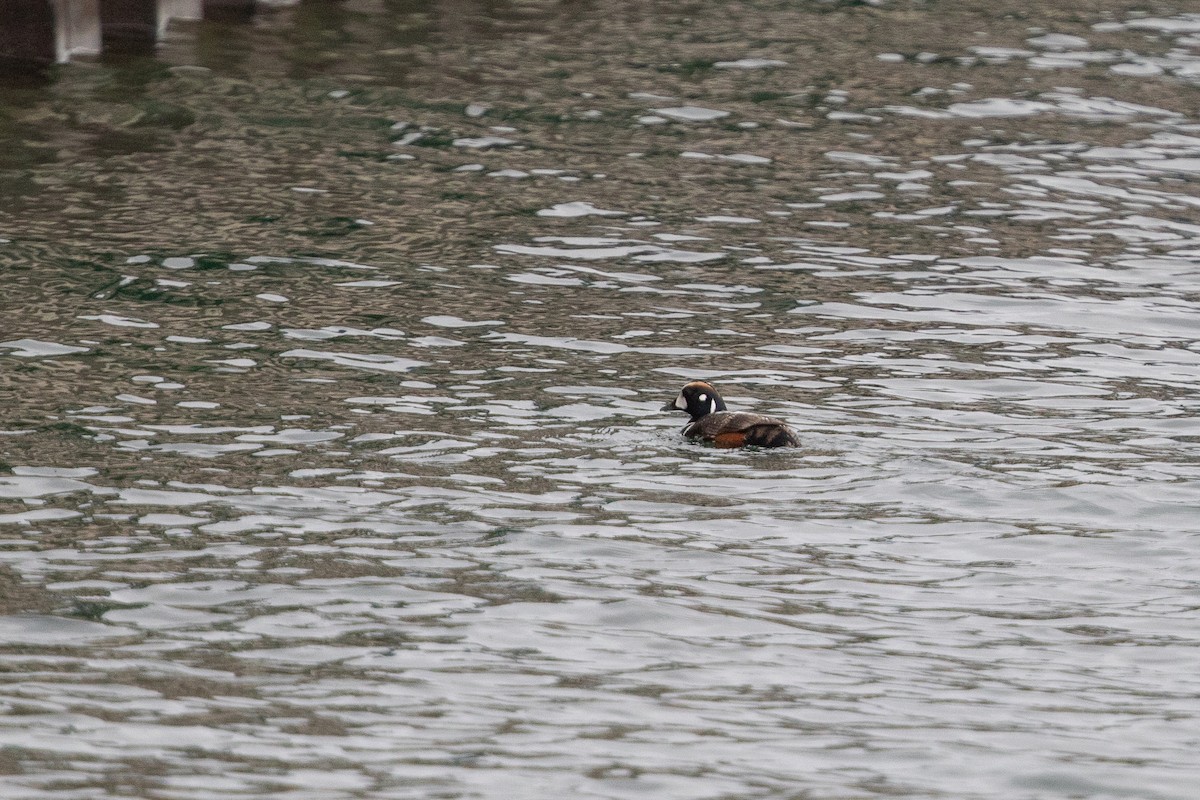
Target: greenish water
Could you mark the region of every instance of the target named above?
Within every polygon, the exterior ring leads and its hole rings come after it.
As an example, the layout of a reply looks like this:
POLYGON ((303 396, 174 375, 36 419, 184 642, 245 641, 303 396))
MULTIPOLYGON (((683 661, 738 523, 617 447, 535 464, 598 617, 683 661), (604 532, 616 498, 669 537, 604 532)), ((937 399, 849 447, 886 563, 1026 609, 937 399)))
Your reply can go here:
POLYGON ((883 3, 401 3, 303 3, 238 24, 177 24, 154 55, 61 66, 45 84, 9 82, 0 102, 0 672, 0 793, 6 798, 705 798, 1193 798, 1197 781, 1197 580, 1200 174, 1200 18, 1182 4, 883 3), (785 416, 806 442, 797 452, 725 451, 685 443, 662 404, 695 376, 718 382, 732 407, 785 416))

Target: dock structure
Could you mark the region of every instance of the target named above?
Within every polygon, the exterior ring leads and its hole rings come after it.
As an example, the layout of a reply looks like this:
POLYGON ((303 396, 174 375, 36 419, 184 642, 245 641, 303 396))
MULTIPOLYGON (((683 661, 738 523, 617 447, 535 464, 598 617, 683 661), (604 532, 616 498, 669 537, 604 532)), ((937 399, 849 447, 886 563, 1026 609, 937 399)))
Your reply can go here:
POLYGON ((162 37, 173 20, 197 20, 212 18, 248 17, 260 5, 274 7, 290 4, 284 0, 127 0, 0 0, 0 62, 27 64, 65 63, 75 57, 100 55, 106 48, 116 45, 151 46, 162 37))

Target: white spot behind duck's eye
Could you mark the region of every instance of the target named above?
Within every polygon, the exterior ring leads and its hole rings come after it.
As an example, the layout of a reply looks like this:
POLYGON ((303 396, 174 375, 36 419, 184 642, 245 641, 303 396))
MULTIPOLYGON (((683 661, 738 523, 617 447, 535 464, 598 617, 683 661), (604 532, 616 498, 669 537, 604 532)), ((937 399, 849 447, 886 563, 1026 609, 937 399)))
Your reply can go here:
POLYGON ((674 404, 677 409, 683 410, 687 410, 687 403, 685 398, 682 393, 677 397, 677 398, 674 404))
POLYGON ((706 394, 702 393, 698 396, 698 399, 702 402, 703 402, 708 400, 708 396, 706 394))

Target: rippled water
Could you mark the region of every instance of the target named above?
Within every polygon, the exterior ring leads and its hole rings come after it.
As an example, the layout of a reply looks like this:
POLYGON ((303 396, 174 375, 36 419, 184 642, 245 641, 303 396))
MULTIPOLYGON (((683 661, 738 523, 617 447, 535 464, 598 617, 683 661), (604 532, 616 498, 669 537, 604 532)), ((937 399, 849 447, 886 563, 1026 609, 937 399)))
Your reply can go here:
POLYGON ((71 65, 47 86, 5 90, 0 259, 8 283, 0 305, 0 670, 0 785, 4 798, 874 798, 1195 798, 1200 776, 1197 388, 1200 371, 1199 16, 1082 1, 1013 17, 1007 7, 761 6, 731 21, 722 2, 672 12, 633 5, 496 7, 488 13, 362 2, 301 5, 246 26, 180 25, 153 61, 71 65), (725 451, 686 443, 661 405, 694 376, 717 381, 732 406, 786 416, 807 444, 797 451, 725 451))

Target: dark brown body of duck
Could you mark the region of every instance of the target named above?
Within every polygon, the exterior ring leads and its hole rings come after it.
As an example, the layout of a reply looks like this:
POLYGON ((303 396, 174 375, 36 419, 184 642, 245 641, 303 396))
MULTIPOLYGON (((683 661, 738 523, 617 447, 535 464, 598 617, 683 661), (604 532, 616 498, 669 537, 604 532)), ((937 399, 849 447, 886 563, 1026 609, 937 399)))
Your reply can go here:
POLYGON ((800 443, 796 433, 782 420, 757 413, 727 411, 722 397, 713 385, 704 381, 692 381, 685 385, 676 399, 664 406, 664 410, 679 410, 687 412, 691 418, 682 430, 685 437, 710 441, 720 447, 758 446, 763 447, 798 447, 800 443))

